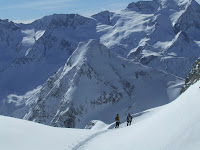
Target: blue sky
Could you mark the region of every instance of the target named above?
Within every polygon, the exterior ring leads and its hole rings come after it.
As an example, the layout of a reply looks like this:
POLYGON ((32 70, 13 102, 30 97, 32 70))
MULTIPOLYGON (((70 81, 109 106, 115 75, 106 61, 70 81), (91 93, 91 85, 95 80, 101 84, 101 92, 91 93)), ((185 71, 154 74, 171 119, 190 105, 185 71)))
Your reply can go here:
POLYGON ((89 16, 91 15, 99 12, 105 10, 115 11, 125 9, 128 4, 137 0, 0 0, 0 19, 9 19, 9 20, 21 22, 21 21, 28 22, 32 21, 33 20, 41 18, 46 15, 50 15, 55 13, 59 14, 60 13, 67 14, 72 13, 76 13, 82 15, 89 16))

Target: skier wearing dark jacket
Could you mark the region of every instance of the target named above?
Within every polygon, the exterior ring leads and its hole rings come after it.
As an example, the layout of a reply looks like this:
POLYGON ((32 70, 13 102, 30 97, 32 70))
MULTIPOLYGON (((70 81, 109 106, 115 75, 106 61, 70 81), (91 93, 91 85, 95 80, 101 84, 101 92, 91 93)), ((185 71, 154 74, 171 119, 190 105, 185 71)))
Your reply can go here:
POLYGON ((130 125, 131 125, 132 120, 132 116, 129 114, 128 113, 127 120, 127 126, 130 125))
POLYGON ((115 128, 119 128, 120 121, 119 114, 117 114, 117 116, 115 118, 116 124, 115 128))

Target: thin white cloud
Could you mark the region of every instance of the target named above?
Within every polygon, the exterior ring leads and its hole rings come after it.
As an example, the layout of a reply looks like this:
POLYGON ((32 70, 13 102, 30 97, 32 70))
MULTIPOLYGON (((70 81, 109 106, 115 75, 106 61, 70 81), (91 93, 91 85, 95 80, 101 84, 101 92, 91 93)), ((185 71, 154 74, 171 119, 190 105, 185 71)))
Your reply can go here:
POLYGON ((93 9, 95 10, 88 10, 86 11, 82 9, 83 10, 77 10, 72 13, 74 13, 79 14, 86 17, 89 17, 95 14, 100 12, 100 11, 96 9, 97 10, 93 9))
POLYGON ((27 24, 31 23, 36 20, 38 19, 30 19, 28 20, 13 20, 14 23, 20 23, 27 24))
POLYGON ((18 4, 14 3, 5 5, 4 6, 0 6, 0 11, 6 14, 3 16, 7 16, 8 13, 11 17, 12 18, 6 17, 3 18, 8 18, 12 20, 15 20, 15 22, 20 23, 18 22, 28 23, 32 22, 32 20, 35 20, 30 18, 40 18, 46 15, 49 15, 55 13, 74 13, 89 17, 89 16, 93 15, 102 11, 108 10, 114 12, 118 12, 125 8, 128 5, 129 1, 138 1, 136 0, 97 0, 91 1, 88 3, 90 1, 85 0, 35 0, 29 1, 31 0, 23 0, 24 2, 20 0, 19 0, 18 4), (17 12, 15 16, 15 13, 13 16, 13 12, 17 12), (25 21, 22 19, 32 19, 30 20, 25 20, 25 21))
MULTIPOLYGON (((80 14, 84 16, 89 17, 93 15, 102 11, 106 11, 106 10, 110 11, 115 12, 117 13, 126 8, 127 5, 128 7, 128 2, 124 1, 116 2, 115 3, 110 1, 105 1, 107 2, 102 2, 104 3, 100 5, 102 6, 98 6, 94 8, 80 9, 73 10, 73 14, 74 13, 80 14)), ((136 0, 132 0, 134 1, 136 0)))
MULTIPOLYGON (((91 14, 89 15, 93 15, 95 13, 93 12, 98 13, 101 11, 106 11, 106 10, 118 13, 119 12, 126 8, 128 6, 127 2, 119 2, 115 3, 105 3, 105 6, 104 4, 105 7, 98 7, 98 10, 96 7, 94 11, 91 10, 89 14, 87 15, 91 14)), ((87 13, 86 11, 85 13, 87 13)), ((84 11, 83 12, 84 14, 84 11)))
POLYGON ((35 7, 34 9, 38 10, 42 10, 40 9, 45 10, 52 10, 64 8, 67 6, 65 5, 44 5, 46 6, 35 7))
POLYGON ((31 2, 27 2, 19 4, 12 5, 8 6, 3 6, 5 7, 1 8, 0 9, 12 9, 27 8, 34 8, 38 9, 41 8, 41 10, 44 6, 44 8, 51 7, 55 7, 63 3, 66 3, 71 1, 73 0, 52 0, 50 1, 41 1, 43 2, 39 1, 31 2))

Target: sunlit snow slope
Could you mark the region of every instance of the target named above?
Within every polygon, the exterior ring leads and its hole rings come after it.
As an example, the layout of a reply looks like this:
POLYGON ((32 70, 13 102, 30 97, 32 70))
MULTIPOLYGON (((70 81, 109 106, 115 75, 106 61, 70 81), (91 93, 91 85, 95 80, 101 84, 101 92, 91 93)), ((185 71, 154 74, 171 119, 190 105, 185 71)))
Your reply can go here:
POLYGON ((8 117, 0 116, 0 149, 3 150, 69 150, 76 146, 78 144, 83 140, 84 140, 88 137, 96 133, 98 131, 87 130, 73 129, 55 128, 31 122, 13 118, 8 117))
POLYGON ((85 144, 83 149, 88 150, 93 150, 91 149, 100 150, 120 150, 123 146, 123 150, 134 150, 132 149, 141 150, 199 150, 200 146, 200 111, 199 107, 200 103, 199 99, 200 95, 200 91, 199 84, 200 86, 200 81, 193 85, 189 89, 173 102, 163 107, 153 115, 148 117, 142 121, 132 124, 132 126, 115 130, 112 130, 95 138, 86 144, 85 144))

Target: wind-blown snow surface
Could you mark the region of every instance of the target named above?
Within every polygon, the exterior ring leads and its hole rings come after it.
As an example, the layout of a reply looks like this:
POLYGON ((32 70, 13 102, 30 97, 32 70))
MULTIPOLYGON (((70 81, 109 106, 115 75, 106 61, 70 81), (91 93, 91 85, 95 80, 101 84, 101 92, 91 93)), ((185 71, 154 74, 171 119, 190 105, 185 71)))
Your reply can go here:
POLYGON ((11 104, 20 104, 13 114, 14 117, 21 118, 38 122, 49 125, 56 126, 69 127, 84 128, 89 121, 94 120, 101 120, 108 124, 112 122, 113 116, 117 113, 121 113, 123 117, 129 112, 140 112, 148 109, 166 104, 174 100, 178 96, 183 83, 183 80, 169 74, 147 67, 135 62, 117 56, 110 52, 110 50, 97 40, 88 40, 90 41, 80 43, 78 47, 68 60, 64 67, 60 68, 56 74, 48 79, 46 83, 32 92, 27 93, 25 96, 19 96, 11 95, 8 97, 11 104))
MULTIPOLYGON (((114 150, 129 150, 133 149, 144 150, 148 149, 153 150, 199 150, 200 144, 200 111, 199 107, 200 103, 199 99, 200 95, 199 87, 200 81, 198 81, 174 101, 166 105, 159 108, 149 110, 149 112, 145 113, 138 117, 134 117, 132 125, 128 127, 122 121, 121 128, 117 129, 106 129, 104 124, 102 124, 102 128, 97 124, 98 128, 92 130, 80 129, 64 129, 50 127, 16 119, 4 117, 0 116, 0 149, 13 150, 11 149, 19 150, 34 149, 41 150, 45 149, 52 150, 50 149, 65 150, 63 149, 72 150, 114 150)), ((112 124, 106 126, 109 128, 112 124)))
POLYGON ((96 149, 97 150, 104 149, 106 150, 115 149, 117 150, 122 148, 121 146, 123 145, 123 149, 126 150, 135 149, 144 150, 148 149, 153 150, 190 150, 198 150, 200 146, 200 134, 199 136, 200 128, 200 108, 199 110, 200 100, 199 102, 200 91, 199 87, 200 81, 193 85, 189 89, 173 102, 163 107, 157 112, 153 115, 140 122, 136 123, 131 126, 126 128, 122 128, 118 130, 113 130, 97 137, 86 144, 85 144, 83 149, 88 150, 96 149))
POLYGON ((3 150, 70 150, 88 137, 92 135, 98 131, 74 129, 55 128, 35 123, 7 117, 1 116, 0 117, 0 149, 3 150))

